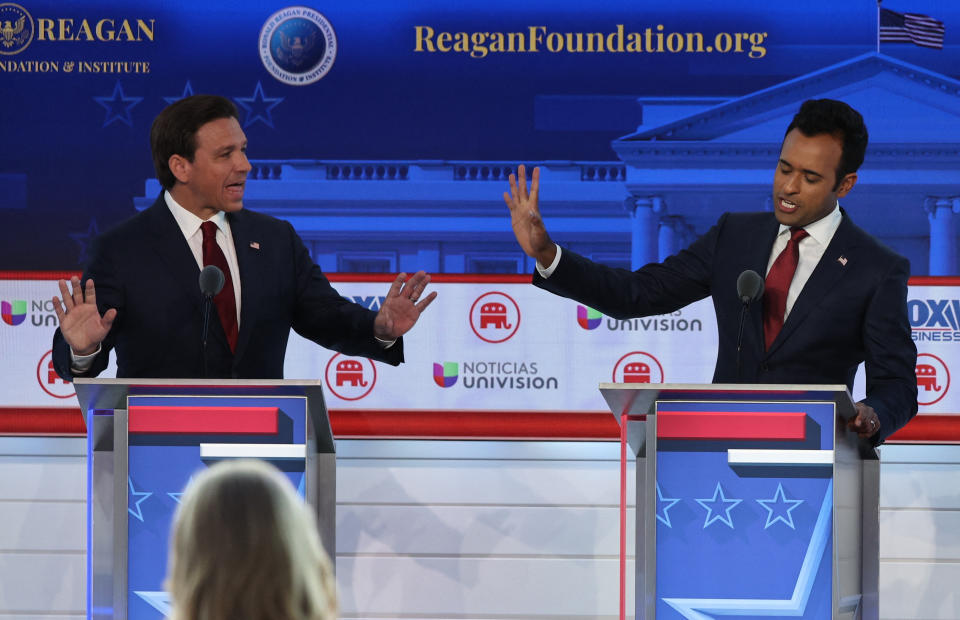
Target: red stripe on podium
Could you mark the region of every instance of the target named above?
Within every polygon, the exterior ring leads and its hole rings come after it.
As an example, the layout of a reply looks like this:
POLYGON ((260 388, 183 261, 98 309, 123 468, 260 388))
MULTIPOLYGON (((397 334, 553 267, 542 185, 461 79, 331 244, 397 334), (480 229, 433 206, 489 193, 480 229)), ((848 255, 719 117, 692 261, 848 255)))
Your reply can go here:
POLYGON ((919 415, 913 418, 907 425, 896 432, 887 439, 887 443, 960 443, 960 414, 952 415, 919 415))
POLYGON ((278 430, 278 407, 206 407, 184 406, 134 406, 129 409, 129 433, 134 434, 204 434, 209 433, 232 434, 276 434, 278 430))
POLYGON ((410 410, 406 411, 372 410, 329 410, 332 431, 338 439, 373 437, 390 438, 405 438, 555 440, 610 440, 619 437, 619 429, 616 419, 607 412, 501 411, 410 410))
MULTIPOLYGON (((459 438, 573 440, 617 440, 620 431, 616 419, 608 412, 456 411, 430 410, 392 411, 382 410, 330 410, 332 429, 336 438, 406 438, 455 439, 459 438)), ((79 408, 39 407, 0 407, 0 436, 63 435, 83 436, 86 431, 79 408)), ((960 413, 952 414, 921 414, 888 439, 888 443, 917 444, 960 444, 960 413)))
POLYGON ((792 440, 801 441, 805 439, 806 417, 805 412, 727 412, 705 411, 662 411, 657 414, 657 438, 664 439, 704 440, 792 440))
POLYGON ((49 435, 57 436, 62 435, 85 435, 86 428, 79 408, 33 407, 0 407, 0 435, 44 436, 49 435))

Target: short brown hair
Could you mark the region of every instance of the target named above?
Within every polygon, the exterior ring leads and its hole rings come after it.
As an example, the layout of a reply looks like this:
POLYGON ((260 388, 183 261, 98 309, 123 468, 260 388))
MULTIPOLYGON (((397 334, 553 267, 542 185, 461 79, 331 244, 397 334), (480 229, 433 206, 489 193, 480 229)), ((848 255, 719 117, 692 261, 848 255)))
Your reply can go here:
POLYGON ((237 107, 227 98, 214 95, 194 95, 177 101, 163 109, 153 122, 150 135, 152 157, 157 177, 163 187, 168 190, 174 186, 176 179, 169 167, 169 158, 174 155, 179 155, 192 162, 196 151, 196 132, 206 123, 223 118, 238 118, 237 107))

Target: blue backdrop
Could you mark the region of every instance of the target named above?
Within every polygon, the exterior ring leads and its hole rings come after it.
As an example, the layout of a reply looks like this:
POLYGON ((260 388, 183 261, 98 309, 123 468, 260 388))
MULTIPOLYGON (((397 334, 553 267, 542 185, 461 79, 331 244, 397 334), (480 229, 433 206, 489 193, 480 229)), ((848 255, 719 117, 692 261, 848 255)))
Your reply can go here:
MULTIPOLYGON (((843 2, 814 1, 795 6, 743 0, 722 3, 688 0, 677 3, 611 1, 598 8, 582 2, 377 2, 326 2, 308 5, 322 15, 335 37, 335 55, 325 76, 307 85, 291 85, 276 78, 261 59, 258 37, 271 16, 292 5, 284 2, 201 1, 76 2, 25 0, 0 3, 0 79, 5 97, 0 98, 4 148, 0 149, 1 269, 74 269, 82 265, 89 236, 134 213, 134 198, 148 204, 156 195, 148 142, 149 123, 165 104, 187 93, 221 93, 237 102, 253 159, 275 162, 277 173, 291 160, 358 161, 365 166, 416 165, 436 160, 474 163, 481 169, 485 162, 623 162, 610 144, 620 137, 811 75, 876 50, 877 6, 873 0, 843 2), (639 33, 643 52, 570 52, 565 34, 616 36, 620 25, 624 34, 639 33), (490 52, 493 36, 460 52, 455 47, 461 32, 472 38, 487 33, 521 33, 536 51, 490 52), (33 35, 11 34, 24 13, 33 35), (694 33, 703 39, 700 51, 687 45, 694 33)), ((527 271, 509 235, 499 174, 488 183, 448 193, 439 209, 473 208, 504 221, 503 230, 470 240, 468 223, 431 236, 431 243, 458 245, 412 259, 377 261, 385 253, 422 252, 415 234, 403 233, 378 243, 371 261, 342 259, 361 251, 369 239, 363 219, 334 236, 325 235, 332 208, 342 203, 348 216, 374 217, 387 229, 391 220, 424 217, 416 199, 436 200, 432 186, 371 188, 359 183, 327 198, 321 185, 299 189, 298 225, 325 269, 353 271, 423 267, 438 271, 527 271), (508 258, 508 266, 483 260, 443 260, 446 252, 508 258), (391 197, 403 195, 402 210, 391 197)), ((960 22, 960 5, 928 0, 900 0, 883 7, 928 14, 946 23, 944 49, 929 49, 909 44, 883 44, 882 56, 953 83, 959 65, 953 26, 960 22)), ((912 209, 911 230, 874 230, 911 258, 915 273, 927 273, 929 243, 923 196, 950 196, 951 176, 946 187, 916 188, 915 196, 870 204, 869 215, 912 209)), ((631 253, 627 213, 619 209, 619 200, 639 193, 619 180, 619 196, 587 199, 569 208, 596 209, 624 219, 623 232, 583 238, 585 253, 627 265, 631 253)), ((668 214, 688 217, 680 239, 699 233, 724 209, 760 209, 773 174, 766 174, 755 204, 714 200, 705 215, 690 211, 679 199, 668 205, 668 214)), ((929 99, 919 85, 914 94, 900 91, 866 118, 871 131, 916 110, 902 102, 929 99)), ((936 140, 895 137, 902 142, 957 143, 956 127, 938 125, 936 140)), ((252 206, 269 210, 281 193, 251 189, 252 206)), ((762 139, 778 146, 783 126, 762 139)), ((872 221, 853 211, 858 223, 871 230, 872 221)), ((952 116, 960 105, 934 104, 952 116)), ((318 167, 323 180, 332 179, 330 168, 318 167)), ((795 101, 777 102, 785 110, 796 110, 795 101)), ((560 230, 561 241, 577 238, 560 230)))

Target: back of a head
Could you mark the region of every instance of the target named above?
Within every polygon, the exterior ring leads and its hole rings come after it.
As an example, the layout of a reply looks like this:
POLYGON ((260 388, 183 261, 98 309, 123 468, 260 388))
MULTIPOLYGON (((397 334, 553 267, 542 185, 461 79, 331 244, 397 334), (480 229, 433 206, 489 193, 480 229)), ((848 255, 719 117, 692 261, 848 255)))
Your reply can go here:
POLYGON ((868 132, 861 114, 844 102, 830 99, 806 100, 785 131, 785 136, 795 128, 808 137, 824 134, 836 135, 843 143, 842 155, 836 175, 837 185, 846 175, 856 172, 863 162, 868 142, 868 132))
POLYGON ((196 132, 205 124, 218 119, 238 117, 237 108, 228 98, 216 95, 198 94, 181 99, 165 107, 155 119, 151 127, 150 138, 152 157, 158 179, 163 187, 168 190, 174 186, 176 180, 169 167, 169 158, 174 155, 181 155, 192 162, 196 149, 196 132))
POLYGON ((335 585, 331 563, 321 546, 313 517, 282 473, 264 462, 250 460, 217 464, 197 476, 188 486, 174 520, 167 583, 173 600, 173 620, 323 620, 335 618, 337 609, 335 585))

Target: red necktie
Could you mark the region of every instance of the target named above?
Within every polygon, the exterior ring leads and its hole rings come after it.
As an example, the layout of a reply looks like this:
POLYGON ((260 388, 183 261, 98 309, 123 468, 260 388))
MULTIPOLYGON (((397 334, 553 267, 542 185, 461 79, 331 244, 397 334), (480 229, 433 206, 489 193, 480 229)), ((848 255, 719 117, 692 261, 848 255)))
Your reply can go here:
POLYGON ((221 269, 224 275, 225 281, 223 288, 214 298, 215 306, 232 352, 235 352, 238 334, 236 303, 232 281, 231 273, 224 254, 216 240, 217 225, 209 220, 201 224, 203 236, 202 250, 204 266, 214 265, 221 269))
POLYGON ((791 227, 791 237, 784 249, 776 259, 767 276, 765 282, 763 323, 766 349, 770 348, 783 326, 788 291, 799 261, 799 242, 809 234, 803 228, 791 227))

